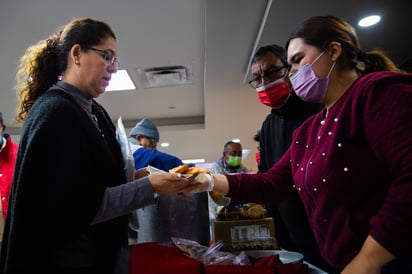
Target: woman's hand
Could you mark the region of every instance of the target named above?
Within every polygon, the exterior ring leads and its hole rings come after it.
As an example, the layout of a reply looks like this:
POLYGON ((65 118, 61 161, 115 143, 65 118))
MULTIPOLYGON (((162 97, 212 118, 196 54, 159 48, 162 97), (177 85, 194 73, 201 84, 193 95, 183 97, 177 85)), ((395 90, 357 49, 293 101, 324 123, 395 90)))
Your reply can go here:
POLYGON ((342 274, 380 274, 381 272, 381 267, 375 266, 370 264, 358 255, 347 265, 341 273, 342 274))
POLYGON ((194 177, 192 181, 184 190, 185 193, 192 193, 205 192, 212 191, 214 188, 214 179, 212 174, 205 173, 201 173, 194 177))
POLYGON ((393 260, 395 257, 372 237, 369 235, 366 239, 360 251, 354 259, 346 266, 342 272, 342 274, 380 274, 382 266, 393 260))
POLYGON ((167 173, 160 172, 156 173, 153 173, 147 176, 152 185, 153 191, 157 193, 162 194, 178 196, 182 198, 186 198, 181 194, 183 189, 189 185, 190 183, 189 179, 182 175, 177 173, 167 173))
POLYGON ((227 179, 225 175, 221 174, 215 174, 201 173, 186 187, 181 191, 186 194, 189 193, 206 192, 215 191, 224 195, 228 194, 229 187, 227 179))

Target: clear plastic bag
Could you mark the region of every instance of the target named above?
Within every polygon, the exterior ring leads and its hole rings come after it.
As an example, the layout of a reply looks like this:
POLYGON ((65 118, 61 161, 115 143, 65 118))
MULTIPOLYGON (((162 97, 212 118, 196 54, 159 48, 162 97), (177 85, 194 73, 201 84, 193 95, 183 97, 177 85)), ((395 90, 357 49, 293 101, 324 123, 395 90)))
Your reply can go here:
POLYGON ((219 250, 223 247, 223 242, 218 242, 213 244, 209 247, 203 246, 196 242, 191 240, 172 237, 172 241, 175 245, 178 248, 188 257, 198 261, 206 265, 251 265, 249 258, 246 253, 242 251, 237 255, 227 252, 223 252, 219 250))
POLYGON ((124 169, 127 180, 128 181, 132 181, 134 178, 134 168, 135 164, 133 154, 131 150, 131 147, 121 118, 120 116, 117 122, 116 135, 116 137, 118 142, 120 146, 124 162, 124 169))

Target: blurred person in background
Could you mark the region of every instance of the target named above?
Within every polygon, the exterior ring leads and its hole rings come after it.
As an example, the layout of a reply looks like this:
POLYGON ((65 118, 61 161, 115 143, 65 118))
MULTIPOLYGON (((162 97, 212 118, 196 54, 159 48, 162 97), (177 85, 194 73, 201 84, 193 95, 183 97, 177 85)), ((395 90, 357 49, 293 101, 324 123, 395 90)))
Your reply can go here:
MULTIPOLYGON (((166 195, 155 194, 155 204, 138 209, 135 213, 135 219, 131 219, 131 228, 137 235, 137 242, 150 242, 171 243, 171 237, 181 238, 196 241, 203 245, 208 245, 210 240, 208 209, 208 197, 207 193, 189 194, 190 202, 179 198, 166 195)), ((144 118, 130 130, 129 139, 135 163, 136 170, 150 166, 160 169, 167 172, 171 169, 183 164, 182 160, 175 156, 157 150, 157 146, 160 137, 158 129, 152 120, 144 118)))
POLYGON ((1 246, 1 237, 3 236, 4 224, 6 218, 8 206, 10 192, 14 170, 18 148, 18 144, 14 142, 11 137, 6 131, 6 125, 4 124, 3 115, 0 111, 0 194, 1 198, 0 209, 2 213, 0 219, 0 248, 1 246))
MULTIPOLYGON (((242 146, 239 142, 229 141, 224 144, 222 155, 219 159, 215 161, 209 169, 211 173, 219 174, 223 174, 240 173, 248 172, 248 169, 242 164, 242 160, 243 152, 242 146)), ((209 198, 209 215, 211 224, 213 223, 222 207, 225 207, 229 209, 237 205, 230 202, 230 198, 221 195, 217 193, 210 193, 209 198)))
POLYGON ((214 162, 210 168, 211 173, 223 174, 234 173, 248 172, 248 170, 242 163, 242 156, 243 152, 242 149, 242 145, 237 142, 229 141, 224 144, 222 156, 215 162, 214 162))
POLYGON ((255 159, 258 166, 260 162, 260 130, 258 130, 256 134, 253 136, 253 140, 257 142, 258 143, 256 152, 255 153, 255 159))
POLYGON ((138 170, 149 165, 153 166, 164 171, 168 171, 172 168, 183 164, 182 160, 175 156, 157 150, 157 145, 159 141, 159 132, 157 126, 153 122, 153 121, 147 118, 144 118, 136 124, 135 127, 130 130, 129 135, 129 139, 131 146, 131 148, 135 162, 135 169, 138 170))

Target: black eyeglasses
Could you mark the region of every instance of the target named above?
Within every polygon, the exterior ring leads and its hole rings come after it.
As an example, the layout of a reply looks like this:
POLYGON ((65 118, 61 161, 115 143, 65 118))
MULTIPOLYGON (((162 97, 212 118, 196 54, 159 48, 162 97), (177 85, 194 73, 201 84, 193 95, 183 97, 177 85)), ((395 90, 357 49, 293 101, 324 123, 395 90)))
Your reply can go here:
POLYGON ((87 47, 86 49, 95 51, 96 52, 100 54, 98 55, 102 55, 101 56, 105 61, 108 67, 109 66, 116 65, 116 69, 119 65, 119 64, 116 57, 110 51, 98 49, 93 47, 87 47))
POLYGON ((289 71, 289 67, 290 66, 286 65, 281 67, 276 68, 272 68, 265 72, 263 76, 258 76, 250 81, 248 83, 255 89, 263 85, 263 80, 264 80, 266 84, 272 82, 285 76, 288 71, 289 71))

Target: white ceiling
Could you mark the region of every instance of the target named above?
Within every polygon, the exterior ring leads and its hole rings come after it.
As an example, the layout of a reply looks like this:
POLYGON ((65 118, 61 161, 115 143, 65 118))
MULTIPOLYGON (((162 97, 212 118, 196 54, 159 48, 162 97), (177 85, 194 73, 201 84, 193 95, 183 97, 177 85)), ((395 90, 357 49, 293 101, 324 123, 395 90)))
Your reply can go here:
POLYGON ((412 39, 407 0, 389 1, 385 0, 341 1, 320 0, 302 1, 228 0, 75 0, 68 1, 53 0, 0 0, 0 33, 1 37, 0 72, 1 88, 0 107, 9 130, 18 139, 19 127, 12 122, 17 103, 14 89, 16 68, 20 57, 28 46, 46 37, 74 17, 91 17, 109 22, 118 37, 119 60, 121 68, 127 69, 137 87, 135 91, 107 92, 98 99, 107 109, 115 122, 120 115, 128 128, 144 117, 152 118, 159 127, 161 142, 169 142, 171 147, 158 149, 178 156, 183 159, 204 158, 211 163, 221 156, 223 143, 234 138, 240 138, 243 147, 253 152, 243 162, 250 168, 255 169, 254 153, 257 145, 253 140, 253 136, 259 128, 269 109, 259 103, 254 90, 243 82, 248 76, 248 64, 253 50, 258 46, 274 43, 284 45, 286 39, 295 26, 309 16, 330 14, 342 17, 354 26, 359 18, 366 13, 377 12, 383 16, 381 24, 368 30, 356 29, 365 51, 379 46, 398 64, 411 56, 412 39), (192 67, 193 83, 185 85, 145 89, 139 81, 136 70, 141 67, 187 65, 192 67))

